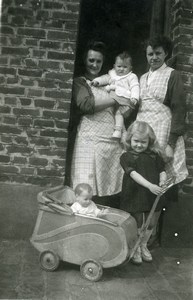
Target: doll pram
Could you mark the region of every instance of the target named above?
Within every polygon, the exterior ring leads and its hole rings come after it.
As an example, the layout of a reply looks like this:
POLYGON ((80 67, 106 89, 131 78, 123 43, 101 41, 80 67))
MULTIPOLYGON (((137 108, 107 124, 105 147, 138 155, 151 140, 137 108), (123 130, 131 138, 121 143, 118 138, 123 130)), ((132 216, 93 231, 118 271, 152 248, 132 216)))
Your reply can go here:
MULTIPOLYGON (((42 192, 38 194, 38 199, 40 207, 36 223, 33 234, 31 238, 31 243, 40 253, 39 261, 42 268, 47 271, 54 271, 58 266, 60 261, 64 261, 70 263, 80 265, 80 271, 82 276, 87 279, 92 281, 96 281, 100 279, 103 272, 103 268, 108 268, 120 265, 128 259, 135 244, 137 239, 137 227, 135 219, 128 213, 117 209, 109 208, 108 214, 103 218, 92 217, 73 213, 70 206, 75 200, 75 196, 73 190, 66 186, 60 186, 42 192)), ((105 208, 105 206, 98 205, 99 208, 105 208)))

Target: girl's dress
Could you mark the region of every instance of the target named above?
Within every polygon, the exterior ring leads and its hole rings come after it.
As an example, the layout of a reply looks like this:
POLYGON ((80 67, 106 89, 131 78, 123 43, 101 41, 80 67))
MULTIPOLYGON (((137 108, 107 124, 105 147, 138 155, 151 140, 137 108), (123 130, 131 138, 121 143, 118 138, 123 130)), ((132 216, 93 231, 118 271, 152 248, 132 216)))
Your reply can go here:
POLYGON ((101 100, 109 96, 104 87, 96 87, 90 86, 90 81, 83 77, 82 77, 75 80, 76 87, 74 91, 74 98, 79 109, 81 108, 82 112, 89 112, 81 115, 79 124, 77 128, 71 167, 71 185, 73 188, 78 184, 84 182, 90 184, 93 189, 93 195, 104 196, 117 194, 121 191, 123 171, 120 165, 120 157, 123 152, 123 150, 119 142, 113 139, 112 135, 114 131, 114 108, 112 107, 108 108, 96 113, 94 111, 94 102, 99 96, 101 100))
POLYGON ((185 125, 185 99, 183 91, 183 86, 178 72, 164 64, 160 68, 153 72, 148 72, 141 77, 140 82, 140 100, 139 111, 137 117, 137 121, 145 121, 153 128, 160 146, 164 148, 169 144, 174 147, 174 159, 166 165, 167 178, 175 176, 175 183, 178 183, 182 181, 187 177, 188 173, 185 160, 185 149, 183 137, 185 125))
MULTIPOLYGON (((124 170, 124 174, 122 187, 121 198, 121 204, 120 208, 125 211, 132 213, 141 212, 148 212, 150 211, 155 200, 156 196, 152 193, 146 188, 142 186, 137 183, 130 177, 130 172, 135 171, 141 175, 147 180, 154 184, 159 185, 159 174, 164 171, 164 163, 161 157, 157 154, 151 151, 146 151, 141 153, 137 153, 131 150, 122 154, 120 159, 121 165, 124 170)), ((163 196, 159 200, 156 210, 159 211, 163 207, 165 200, 163 196)))

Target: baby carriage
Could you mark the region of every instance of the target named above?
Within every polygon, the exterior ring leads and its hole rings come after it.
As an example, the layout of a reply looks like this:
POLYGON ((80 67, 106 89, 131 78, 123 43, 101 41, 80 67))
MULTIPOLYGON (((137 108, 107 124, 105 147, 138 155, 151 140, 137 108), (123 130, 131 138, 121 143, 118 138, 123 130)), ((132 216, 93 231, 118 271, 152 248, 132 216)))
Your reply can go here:
MULTIPOLYGON (((83 277, 91 281, 96 281, 100 279, 103 273, 103 268, 108 268, 120 265, 126 261, 130 256, 137 240, 137 227, 135 219, 128 213, 117 209, 109 208, 108 213, 102 218, 94 217, 73 213, 70 207, 75 200, 75 195, 72 189, 66 186, 60 186, 38 193, 38 199, 40 207, 36 223, 33 234, 31 238, 31 242, 36 249, 40 252, 39 260, 42 268, 47 271, 53 271, 57 269, 61 260, 72 264, 80 265, 80 272, 83 277)), ((106 207, 98 204, 98 208, 108 208, 106 207)))

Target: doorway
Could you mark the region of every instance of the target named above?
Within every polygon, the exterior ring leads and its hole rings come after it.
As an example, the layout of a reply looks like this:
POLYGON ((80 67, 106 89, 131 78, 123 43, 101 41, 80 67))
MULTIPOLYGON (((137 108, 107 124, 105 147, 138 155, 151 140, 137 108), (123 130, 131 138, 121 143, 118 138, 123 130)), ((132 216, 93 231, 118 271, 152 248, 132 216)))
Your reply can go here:
POLYGON ((80 14, 76 61, 75 76, 81 74, 83 53, 86 43, 91 39, 103 41, 107 47, 107 55, 104 67, 104 73, 112 67, 114 62, 114 58, 117 53, 126 50, 130 53, 133 59, 133 71, 140 77, 146 70, 146 61, 144 49, 144 41, 149 37, 150 31, 153 0, 86 0, 82 0, 80 14))

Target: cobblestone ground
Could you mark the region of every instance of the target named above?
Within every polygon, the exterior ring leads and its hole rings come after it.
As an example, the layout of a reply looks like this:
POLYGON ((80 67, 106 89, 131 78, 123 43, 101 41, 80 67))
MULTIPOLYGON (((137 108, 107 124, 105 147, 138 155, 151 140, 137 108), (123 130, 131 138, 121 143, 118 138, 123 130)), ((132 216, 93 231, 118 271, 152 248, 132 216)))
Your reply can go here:
POLYGON ((140 266, 136 266, 131 263, 111 269, 105 269, 102 278, 99 282, 90 282, 81 277, 78 266, 76 266, 62 262, 57 271, 52 272, 48 272, 41 270, 38 259, 39 255, 38 251, 27 241, 11 241, 4 240, 0 242, 0 299, 18 299, 51 300, 150 300, 193 300, 193 253, 192 249, 172 248, 162 249, 164 248, 155 248, 152 252, 154 259, 153 263, 144 263, 140 266))

